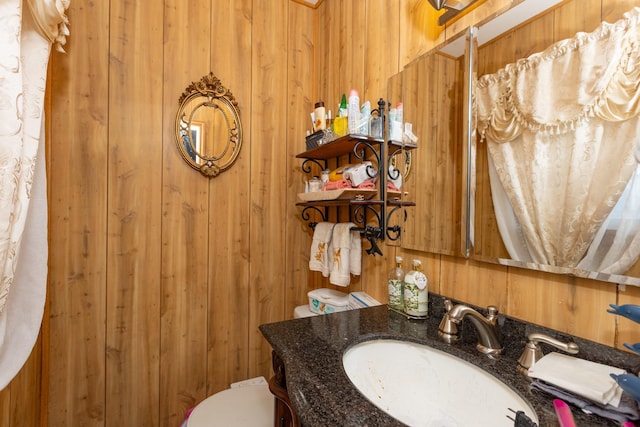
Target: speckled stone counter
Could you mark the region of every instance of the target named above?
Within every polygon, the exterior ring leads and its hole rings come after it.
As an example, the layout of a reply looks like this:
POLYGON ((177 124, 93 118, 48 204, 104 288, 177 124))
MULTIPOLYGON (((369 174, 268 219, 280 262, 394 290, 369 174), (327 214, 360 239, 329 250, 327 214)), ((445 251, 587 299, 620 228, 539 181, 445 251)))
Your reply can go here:
MULTIPOLYGON (((350 382, 342 366, 342 355, 351 345, 377 338, 396 339, 422 343, 454 355, 484 369, 509 385, 532 405, 537 413, 540 426, 558 426, 551 397, 538 391, 531 391, 528 379, 517 372, 517 360, 525 346, 527 335, 534 332, 544 333, 563 341, 574 340, 581 348, 577 357, 621 368, 636 373, 640 364, 640 357, 635 355, 589 341, 571 337, 534 325, 530 325, 502 315, 499 320, 505 351, 504 355, 492 357, 479 353, 474 346, 477 342, 475 332, 469 320, 464 322, 461 342, 453 344, 445 344, 437 336, 439 322, 444 314, 444 298, 431 294, 430 299, 429 319, 413 320, 388 310, 387 305, 261 325, 260 331, 285 363, 288 393, 297 415, 305 427, 346 426, 399 426, 404 425, 376 407, 359 393, 350 382)), ((572 407, 577 426, 613 426, 618 424, 607 419, 585 414, 577 408, 572 407)), ((544 354, 555 349, 542 344, 544 354)))

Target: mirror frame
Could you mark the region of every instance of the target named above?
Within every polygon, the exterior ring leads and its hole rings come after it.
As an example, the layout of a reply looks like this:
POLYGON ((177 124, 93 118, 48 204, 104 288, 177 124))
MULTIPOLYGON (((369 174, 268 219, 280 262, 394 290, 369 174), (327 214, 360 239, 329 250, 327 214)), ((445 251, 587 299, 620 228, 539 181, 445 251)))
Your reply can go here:
POLYGON ((215 177, 232 166, 239 154, 242 143, 242 126, 239 107, 237 102, 230 90, 224 87, 221 82, 211 71, 197 82, 192 82, 185 90, 179 99, 179 107, 176 115, 175 126, 175 139, 179 152, 187 164, 209 178, 215 177), (212 107, 221 110, 227 120, 228 116, 232 120, 228 123, 228 139, 221 155, 200 152, 196 150, 192 140, 191 121, 187 116, 187 108, 191 102, 199 98, 204 98, 201 106, 195 108, 212 107), (184 147, 185 133, 188 140, 196 159, 191 156, 184 147), (227 154, 230 146, 231 152, 227 154))

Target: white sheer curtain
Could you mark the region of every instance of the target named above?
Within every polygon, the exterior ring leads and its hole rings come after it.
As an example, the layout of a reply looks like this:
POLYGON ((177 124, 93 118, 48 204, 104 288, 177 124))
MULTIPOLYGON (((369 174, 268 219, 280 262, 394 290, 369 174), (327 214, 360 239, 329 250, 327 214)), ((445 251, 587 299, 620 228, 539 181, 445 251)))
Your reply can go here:
POLYGON ((627 204, 625 221, 607 220, 626 188, 637 191, 634 175, 639 163, 633 151, 640 151, 640 9, 635 8, 614 24, 603 23, 594 33, 579 33, 573 38, 556 43, 544 51, 509 65, 494 74, 482 76, 476 83, 476 108, 478 129, 482 139, 486 140, 493 169, 491 183, 494 200, 499 226, 511 258, 534 263, 622 274, 640 255, 640 243, 629 237, 637 227, 638 213, 631 210, 640 193, 621 199, 627 204), (616 227, 612 237, 611 226, 616 227))
POLYGON ((0 389, 4 388, 21 368, 31 352, 39 331, 45 301, 47 270, 47 228, 46 177, 44 154, 44 97, 47 68, 51 48, 54 43, 60 48, 68 34, 64 12, 70 3, 60 0, 2 0, 0 4, 0 389))

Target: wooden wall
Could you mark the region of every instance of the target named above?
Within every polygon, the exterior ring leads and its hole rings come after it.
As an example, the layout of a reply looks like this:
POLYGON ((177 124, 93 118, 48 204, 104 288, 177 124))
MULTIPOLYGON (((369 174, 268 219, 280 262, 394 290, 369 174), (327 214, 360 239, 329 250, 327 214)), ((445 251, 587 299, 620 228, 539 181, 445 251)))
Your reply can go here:
MULTIPOLYGON (((72 1, 69 13, 72 31, 66 55, 54 54, 50 66, 48 122, 48 160, 50 219, 50 268, 48 305, 41 338, 23 371, 0 395, 0 427, 33 426, 178 426, 188 408, 234 381, 260 375, 270 376, 270 350, 257 330, 258 324, 289 318, 295 306, 305 303, 307 290, 327 284, 307 270, 310 231, 295 208, 295 193, 302 191, 304 177, 295 154, 304 150, 303 139, 313 102, 322 98, 332 109, 342 93, 356 87, 362 98, 374 101, 386 93, 387 79, 437 43, 509 5, 510 0, 488 1, 442 32, 429 25, 430 7, 425 0, 371 0, 349 1, 327 0, 316 11, 286 0, 135 1, 112 0, 101 2, 72 1), (186 86, 212 70, 234 94, 240 104, 245 138, 242 153, 232 169, 211 181, 183 163, 173 141, 173 124, 178 98, 186 86)), ((364 257, 363 275, 352 284, 386 303, 386 273, 396 252, 422 259, 434 290, 479 305, 497 304, 502 312, 612 345, 640 340, 632 325, 605 313, 608 303, 640 303, 640 289, 619 290, 611 284, 520 270, 387 246, 384 257, 364 257)), ((545 28, 557 39, 593 29, 603 19, 616 20, 638 0, 570 0, 557 10, 545 28)), ((542 37, 541 30, 532 27, 527 39, 542 37)))

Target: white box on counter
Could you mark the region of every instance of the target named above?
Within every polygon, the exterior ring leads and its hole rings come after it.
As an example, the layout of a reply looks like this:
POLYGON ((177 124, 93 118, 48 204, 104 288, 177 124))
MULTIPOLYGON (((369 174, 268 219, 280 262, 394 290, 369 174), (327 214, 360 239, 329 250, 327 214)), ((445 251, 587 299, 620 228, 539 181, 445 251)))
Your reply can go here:
POLYGON ((360 291, 358 292, 351 292, 349 295, 349 309, 356 309, 369 307, 374 306, 381 305, 381 303, 373 298, 365 292, 360 291))
POLYGON ((321 288, 308 292, 309 303, 309 307, 312 312, 318 314, 325 314, 349 310, 349 297, 346 293, 326 288, 321 288))

